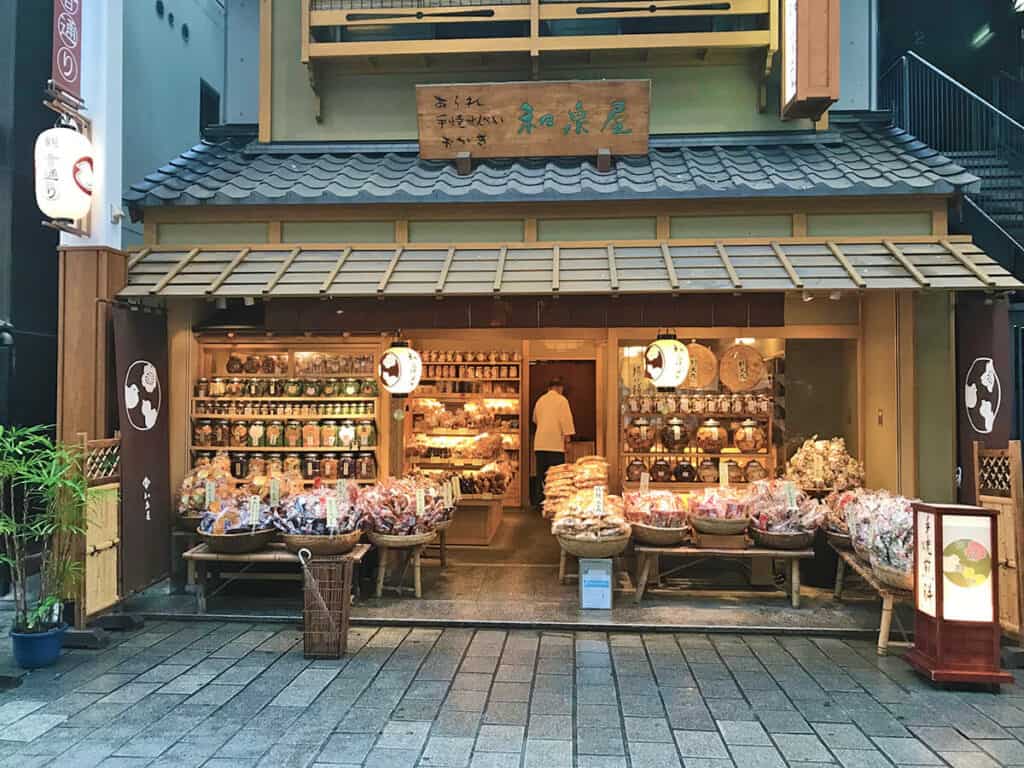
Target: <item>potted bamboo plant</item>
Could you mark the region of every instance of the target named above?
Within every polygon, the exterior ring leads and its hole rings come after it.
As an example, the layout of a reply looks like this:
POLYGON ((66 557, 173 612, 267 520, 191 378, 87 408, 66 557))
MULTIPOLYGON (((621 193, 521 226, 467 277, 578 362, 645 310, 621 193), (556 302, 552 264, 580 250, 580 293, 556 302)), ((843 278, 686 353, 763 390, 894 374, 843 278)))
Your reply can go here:
POLYGON ((85 533, 87 481, 81 469, 78 449, 53 440, 49 426, 15 427, 0 425, 0 560, 10 568, 15 604, 14 624, 11 633, 15 661, 24 668, 37 668, 55 663, 60 654, 63 636, 68 626, 62 620, 64 602, 74 597, 83 569, 75 554, 75 539, 85 533), (38 581, 29 574, 28 563, 38 553, 40 560, 38 581))

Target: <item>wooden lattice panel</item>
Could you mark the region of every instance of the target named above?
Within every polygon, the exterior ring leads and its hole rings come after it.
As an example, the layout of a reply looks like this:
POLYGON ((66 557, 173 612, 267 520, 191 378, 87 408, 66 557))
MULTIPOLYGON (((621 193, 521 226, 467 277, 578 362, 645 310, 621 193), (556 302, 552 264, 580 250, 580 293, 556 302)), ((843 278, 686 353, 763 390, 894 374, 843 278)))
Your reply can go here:
POLYGON ((1010 459, 1007 453, 1000 451, 979 454, 978 479, 980 494, 990 496, 1011 497, 1011 478, 1010 459))
POLYGON ((89 485, 97 485, 119 481, 121 472, 120 439, 103 440, 90 441, 85 444, 84 469, 89 485))

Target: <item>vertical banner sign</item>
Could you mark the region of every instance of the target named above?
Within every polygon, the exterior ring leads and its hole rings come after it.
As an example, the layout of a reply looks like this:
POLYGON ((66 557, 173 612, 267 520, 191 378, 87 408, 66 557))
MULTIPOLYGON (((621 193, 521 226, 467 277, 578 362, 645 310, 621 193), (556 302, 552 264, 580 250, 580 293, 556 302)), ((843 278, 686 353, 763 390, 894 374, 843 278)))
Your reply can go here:
POLYGON ((976 505, 972 442, 979 441, 988 448, 1005 448, 1011 435, 1013 413, 1008 304, 1003 300, 986 304, 985 294, 959 293, 956 304, 956 327, 958 452, 959 478, 958 500, 963 504, 976 505))
POLYGON ((81 100, 82 22, 82 0, 54 0, 52 55, 52 71, 51 78, 56 88, 81 100))
POLYGON ((169 444, 166 383, 168 370, 166 317, 162 314, 134 311, 116 304, 112 309, 114 328, 116 371, 115 385, 118 393, 122 472, 122 575, 125 594, 143 589, 168 574, 168 538, 170 527, 169 444))

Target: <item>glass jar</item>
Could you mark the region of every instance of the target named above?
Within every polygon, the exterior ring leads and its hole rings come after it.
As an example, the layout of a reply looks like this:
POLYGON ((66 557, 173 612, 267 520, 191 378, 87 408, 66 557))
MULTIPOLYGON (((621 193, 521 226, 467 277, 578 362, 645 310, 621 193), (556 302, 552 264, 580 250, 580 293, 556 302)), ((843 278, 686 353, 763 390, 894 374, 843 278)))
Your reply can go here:
POLYGON ((366 379, 362 381, 359 394, 365 396, 376 397, 379 392, 376 380, 372 379, 366 379))
POLYGON ((308 398, 319 397, 321 392, 321 384, 318 380, 312 379, 308 379, 303 382, 302 389, 302 396, 308 398))
POLYGON ((744 480, 744 471, 735 460, 729 460, 726 465, 726 469, 730 484, 742 483, 744 480))
POLYGON ((300 455, 296 453, 289 453, 284 456, 283 465, 284 472, 288 473, 293 472, 301 472, 302 466, 302 461, 300 455))
POLYGON ((259 357, 255 355, 250 355, 246 357, 243 368, 244 373, 251 375, 257 374, 260 372, 261 362, 259 357))
POLYGON ((682 459, 676 465, 673 470, 673 477, 676 482, 681 482, 692 483, 697 481, 697 473, 691 462, 687 459, 682 459))
POLYGON ((245 421, 237 421, 232 424, 230 445, 233 447, 244 447, 248 446, 249 438, 249 424, 245 421))
POLYGON ((356 478, 362 480, 372 480, 376 479, 377 473, 377 465, 375 455, 371 452, 363 452, 358 455, 356 462, 356 478))
POLYGON ((213 426, 212 445, 216 447, 226 447, 230 444, 231 428, 231 421, 224 419, 214 421, 213 426))
POLYGON ((265 355, 260 360, 260 372, 267 375, 274 375, 276 372, 276 362, 273 355, 265 355))
POLYGON ((719 470, 718 461, 711 459, 704 459, 700 464, 697 471, 698 477, 700 482, 708 484, 714 484, 719 482, 719 470))
POLYGON ((201 419, 194 422, 193 435, 193 445, 200 447, 211 447, 215 445, 213 441, 213 425, 211 420, 205 419, 201 419))
POLYGON ((346 479, 354 479, 356 471, 356 458, 355 454, 349 453, 342 453, 339 458, 339 478, 346 479))
POLYGON ((324 397, 335 397, 339 395, 339 381, 336 379, 325 379, 321 385, 321 395, 324 397))
POLYGON ((224 397, 227 393, 227 385, 225 379, 221 378, 212 378, 209 383, 209 397, 224 397))
POLYGON ((651 480, 654 482, 664 483, 672 480, 672 470, 666 458, 658 458, 652 465, 650 470, 651 480))
POLYGON ((244 365, 242 358, 237 355, 234 354, 230 355, 226 365, 226 372, 230 374, 234 374, 243 373, 244 365))
POLYGON ((257 420, 250 423, 249 430, 248 443, 250 447, 262 447, 265 445, 266 433, 266 422, 261 420, 257 420))
POLYGON ((266 456, 266 473, 269 475, 280 475, 283 471, 283 458, 281 453, 273 453, 266 456))
POLYGON ((748 419, 743 421, 733 434, 733 442, 734 446, 744 453, 760 453, 766 448, 766 436, 764 431, 757 422, 751 419, 748 419))
POLYGON ((287 397, 298 397, 302 396, 303 389, 301 380, 297 379, 288 379, 285 384, 284 388, 284 392, 287 397))
POLYGON ((757 459, 749 461, 745 466, 744 471, 744 476, 747 482, 754 482, 768 478, 768 471, 757 459))
POLYGON ((319 447, 320 432, 318 423, 310 421, 302 425, 302 446, 306 448, 312 448, 319 447))
POLYGON ((327 448, 331 448, 338 447, 338 440, 339 438, 337 421, 331 420, 326 420, 320 423, 320 446, 327 448))
POLYGON ((279 397, 284 394, 282 380, 275 378, 265 379, 265 394, 269 397, 279 397))
POLYGON ((303 477, 308 480, 312 480, 318 476, 320 471, 320 455, 313 453, 307 453, 302 456, 302 467, 301 472, 303 477))
POLYGON ((227 395, 233 397, 239 397, 244 396, 245 392, 244 380, 240 378, 233 378, 228 380, 227 385, 227 395))
POLYGON ((284 441, 285 446, 291 448, 296 448, 301 446, 302 442, 302 422, 295 420, 289 420, 285 426, 284 441))
POLYGON ((701 451, 707 453, 720 453, 727 443, 728 439, 728 435, 725 429, 721 427, 720 423, 713 419, 706 419, 698 429, 696 435, 697 444, 701 451))
POLYGON ((248 465, 248 475, 254 477, 266 476, 267 472, 267 460, 262 456, 258 455, 254 455, 249 458, 248 465))
POLYGON ((377 443, 377 430, 374 420, 364 419, 357 422, 356 427, 356 439, 361 447, 376 447, 377 443))
POLYGON ((356 429, 354 421, 347 419, 341 422, 337 435, 337 445, 342 448, 349 449, 356 445, 356 429))
POLYGON ((237 479, 244 479, 248 474, 248 456, 244 453, 231 453, 230 457, 231 475, 237 479))
POLYGON ((662 444, 667 451, 672 452, 679 452, 685 449, 689 441, 689 435, 683 420, 677 417, 673 417, 668 420, 661 431, 662 444))
POLYGON ((200 378, 196 383, 194 390, 195 397, 200 398, 206 398, 210 396, 210 381, 206 378, 200 378))
POLYGON ((283 422, 279 420, 274 420, 269 423, 267 427, 265 444, 269 447, 282 447, 284 444, 284 435, 285 427, 283 422))
POLYGON ((641 475, 647 471, 647 466, 640 458, 635 458, 626 466, 626 480, 632 482, 637 482, 641 480, 641 475))
POLYGON ((245 383, 245 394, 249 397, 262 397, 267 394, 266 387, 266 382, 262 379, 255 378, 253 379, 248 379, 245 383))
POLYGON ((339 461, 337 457, 325 455, 320 462, 320 476, 326 481, 333 481, 339 479, 339 461))
POLYGON ((342 389, 341 391, 343 395, 349 397, 356 396, 360 393, 361 385, 358 379, 347 378, 342 381, 342 389))
POLYGON ((626 440, 629 450, 635 452, 649 452, 653 446, 655 441, 655 435, 649 420, 643 417, 639 417, 633 421, 626 431, 626 440))

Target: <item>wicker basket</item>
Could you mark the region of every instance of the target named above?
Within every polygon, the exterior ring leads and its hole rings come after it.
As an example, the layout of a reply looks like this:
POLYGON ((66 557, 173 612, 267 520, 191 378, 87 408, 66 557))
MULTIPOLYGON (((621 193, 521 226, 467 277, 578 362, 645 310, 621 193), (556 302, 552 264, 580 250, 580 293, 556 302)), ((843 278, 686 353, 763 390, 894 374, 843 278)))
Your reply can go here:
POLYGON ((866 548, 861 548, 856 545, 857 539, 854 539, 851 535, 851 543, 853 550, 860 560, 868 564, 871 562, 870 554, 870 550, 866 548))
POLYGON ((182 515, 178 514, 176 517, 176 523, 179 530, 191 532, 197 530, 202 519, 202 515, 182 515))
POLYGON ((828 542, 833 545, 836 549, 851 550, 853 549, 852 538, 849 534, 844 534, 839 532, 826 529, 825 534, 828 542))
POLYGON ((272 528, 253 532, 222 534, 209 534, 197 529, 197 533, 201 540, 206 543, 211 551, 223 554, 245 554, 259 551, 271 543, 277 537, 277 530, 272 528))
POLYGON ((378 547, 397 548, 407 548, 430 543, 435 539, 436 533, 432 531, 428 533, 408 535, 395 535, 372 532, 367 533, 367 537, 371 543, 378 547))
POLYGON ((454 521, 453 518, 447 520, 437 524, 434 529, 434 533, 439 533, 447 531, 451 526, 454 521))
POLYGON ((607 558, 619 555, 624 551, 630 540, 630 535, 599 539, 581 539, 565 536, 557 536, 558 540, 563 550, 569 554, 581 558, 607 558))
POLYGON ((805 549, 812 546, 815 536, 814 532, 775 532, 763 531, 751 526, 750 533, 755 545, 771 549, 790 550, 805 549))
POLYGON ((727 519, 719 518, 697 517, 692 517, 690 520, 692 526, 700 533, 717 535, 734 535, 743 533, 750 525, 750 520, 746 518, 727 519))
POLYGON ((901 590, 912 591, 914 587, 914 576, 912 572, 905 572, 897 569, 873 559, 871 565, 873 574, 878 581, 890 587, 901 590))
POLYGON ((288 550, 294 553, 298 553, 300 549, 308 549, 313 556, 338 555, 344 554, 352 550, 358 543, 362 535, 362 531, 358 529, 350 533, 333 535, 282 534, 281 538, 288 550))
POLYGON ((675 527, 665 528, 636 523, 632 523, 632 531, 634 540, 638 543, 651 546, 675 546, 681 544, 689 536, 690 527, 675 527))

